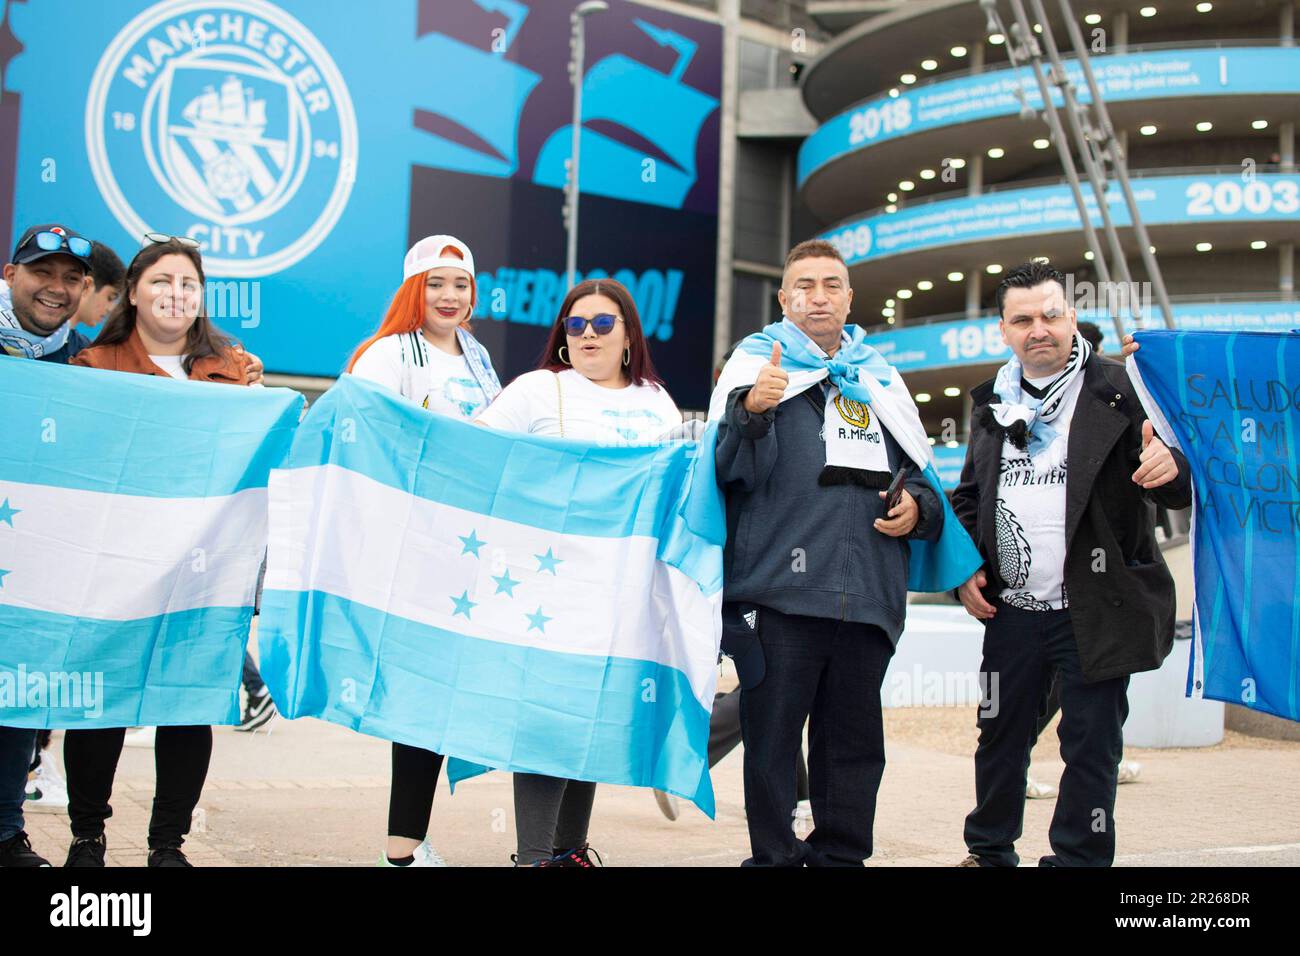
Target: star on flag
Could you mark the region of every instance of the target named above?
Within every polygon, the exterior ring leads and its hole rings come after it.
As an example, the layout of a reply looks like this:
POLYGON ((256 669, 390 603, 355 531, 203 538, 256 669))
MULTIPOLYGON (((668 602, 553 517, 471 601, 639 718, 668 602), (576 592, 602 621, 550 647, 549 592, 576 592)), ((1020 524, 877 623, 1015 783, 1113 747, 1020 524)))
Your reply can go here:
POLYGON ((470 619, 470 611, 478 605, 468 599, 468 593, 466 589, 460 597, 450 596, 455 605, 455 609, 452 617, 462 614, 468 619, 470 619))
POLYGON ((476 538, 476 530, 471 530, 470 536, 458 536, 464 546, 461 554, 473 553, 476 558, 480 558, 479 550, 486 542, 476 538))

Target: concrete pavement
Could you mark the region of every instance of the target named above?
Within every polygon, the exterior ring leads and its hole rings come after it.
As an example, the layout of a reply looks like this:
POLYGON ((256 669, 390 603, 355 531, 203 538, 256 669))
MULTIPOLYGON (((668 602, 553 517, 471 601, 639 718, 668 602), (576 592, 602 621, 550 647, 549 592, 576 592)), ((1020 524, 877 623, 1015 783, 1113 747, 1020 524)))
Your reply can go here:
MULTIPOLYGON (((211 771, 185 852, 196 865, 275 866, 374 865, 383 847, 388 799, 389 745, 316 720, 277 721, 252 736, 217 727, 211 771)), ((1127 751, 1126 757, 1143 763, 1141 781, 1120 787, 1117 814, 1120 865, 1300 865, 1300 742, 1254 739, 1229 731, 1220 746, 1193 750, 1127 751)), ((885 713, 888 760, 877 815, 875 866, 950 865, 962 859, 961 823, 973 800, 974 709, 964 708, 892 708, 885 713)), ((590 840, 610 866, 731 866, 749 854, 742 795, 742 752, 738 749, 713 768, 719 815, 713 822, 684 802, 677 822, 663 818, 648 790, 602 785, 596 801, 590 840)), ((430 827, 431 841, 452 866, 507 866, 513 847, 512 788, 508 774, 495 773, 464 783, 453 797, 441 781, 430 827)), ((142 865, 153 782, 153 751, 127 748, 120 763, 108 831, 109 865, 142 865)), ((69 835, 65 813, 29 813, 27 827, 35 848, 58 864, 66 855, 69 835)), ((1028 801, 1021 857, 1032 862, 1048 850, 1046 832, 1055 801, 1028 801)), ((1055 783, 1061 771, 1054 728, 1048 728, 1035 751, 1032 773, 1039 781, 1055 783)), ((62 767, 60 733, 53 744, 62 767)))

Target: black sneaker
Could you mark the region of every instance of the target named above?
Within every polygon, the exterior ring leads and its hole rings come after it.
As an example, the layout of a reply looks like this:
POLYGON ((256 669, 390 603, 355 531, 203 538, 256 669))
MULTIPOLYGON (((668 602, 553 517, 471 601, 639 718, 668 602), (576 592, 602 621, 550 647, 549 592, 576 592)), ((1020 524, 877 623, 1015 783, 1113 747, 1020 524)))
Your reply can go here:
POLYGON ((105 867, 106 837, 101 834, 95 838, 76 838, 71 844, 64 868, 79 867, 95 867, 100 868, 105 867))
POLYGON ((235 727, 235 731, 248 732, 264 725, 277 715, 277 711, 268 691, 259 696, 248 698, 240 724, 235 727))
POLYGON ((20 830, 15 836, 0 843, 0 868, 30 868, 49 867, 52 865, 32 849, 28 835, 20 830))
POLYGON ((555 866, 594 868, 598 864, 603 867, 603 861, 598 853, 588 845, 584 845, 560 853, 556 853, 548 865, 555 866), (591 854, 595 855, 597 863, 591 860, 591 854))
POLYGON ((147 867, 192 867, 191 863, 186 858, 179 846, 168 846, 149 851, 147 862, 147 867))

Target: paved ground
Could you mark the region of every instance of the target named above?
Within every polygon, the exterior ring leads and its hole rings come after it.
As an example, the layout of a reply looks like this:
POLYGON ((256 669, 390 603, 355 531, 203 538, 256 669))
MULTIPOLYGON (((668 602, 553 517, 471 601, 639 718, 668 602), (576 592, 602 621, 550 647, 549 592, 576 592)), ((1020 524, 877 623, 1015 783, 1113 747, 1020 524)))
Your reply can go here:
MULTIPOLYGON (((279 721, 253 736, 218 727, 211 772, 186 851, 197 865, 371 865, 382 849, 387 810, 388 744, 313 720, 279 721)), ((1120 787, 1117 814, 1122 865, 1300 865, 1300 743, 1266 741, 1229 732, 1222 745, 1198 750, 1128 751, 1145 766, 1140 782, 1120 787)), ((950 865, 964 856, 960 826, 973 798, 974 712, 966 708, 911 708, 886 711, 889 762, 880 796, 873 865, 950 865)), ((687 805, 675 824, 662 817, 648 791, 606 785, 598 792, 591 836, 608 866, 734 865, 747 855, 747 836, 742 807, 742 753, 738 749, 713 770, 719 810, 714 822, 687 805)), ((452 865, 505 866, 514 843, 510 777, 496 772, 465 784, 453 798, 440 784, 430 832, 435 845, 452 865)), ((126 749, 120 765, 108 835, 110 865, 142 865, 153 781, 152 750, 126 749)), ((65 814, 41 813, 27 817, 35 848, 61 862, 69 839, 65 814)), ((1029 801, 1021 856, 1030 862, 1047 851, 1046 832, 1053 801, 1029 801)), ((1062 768, 1050 727, 1034 754, 1034 777, 1055 783, 1062 768)))

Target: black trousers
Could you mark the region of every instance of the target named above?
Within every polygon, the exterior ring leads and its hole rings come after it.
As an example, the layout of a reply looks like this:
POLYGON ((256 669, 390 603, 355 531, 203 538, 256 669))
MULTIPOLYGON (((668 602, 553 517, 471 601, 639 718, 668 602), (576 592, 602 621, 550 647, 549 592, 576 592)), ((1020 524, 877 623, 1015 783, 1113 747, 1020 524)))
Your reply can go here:
MULTIPOLYGON (((157 728, 154 748, 156 784, 147 844, 151 850, 169 846, 179 847, 190 829, 192 814, 199 801, 210 762, 213 738, 211 726, 166 726, 157 728)), ((104 822, 113 814, 109 802, 116 770, 123 746, 125 727, 89 730, 67 730, 64 741, 64 763, 69 795, 69 813, 73 837, 95 838, 104 832, 104 822)))
MULTIPOLYGON (((742 742, 743 737, 740 718, 740 687, 727 692, 715 694, 711 719, 707 753, 709 768, 714 766, 742 742)), ((809 800, 809 787, 807 766, 801 745, 797 758, 796 769, 796 801, 809 800)))
POLYGON ((982 670, 987 689, 977 722, 980 733, 975 759, 976 807, 965 820, 965 839, 970 852, 986 865, 1015 866, 1020 862, 1013 845, 1023 832, 1024 794, 1030 755, 1055 672, 1060 694, 1062 717, 1058 730, 1062 758, 1066 764, 1048 836, 1054 853, 1039 862, 1059 866, 1110 866, 1115 854, 1114 809, 1118 767, 1123 750, 1122 727, 1128 712, 1127 677, 1084 683, 1069 611, 1025 611, 998 602, 996 616, 986 623, 982 670))
POLYGON ((439 773, 444 761, 443 755, 416 747, 394 742, 392 746, 392 776, 388 824, 388 835, 423 841, 426 837, 439 773))
POLYGON ((784 614, 761 607, 758 619, 758 634, 765 659, 765 676, 757 686, 741 691, 740 711, 744 745, 744 786, 752 855, 746 865, 861 865, 873 852, 874 812, 885 763, 880 687, 894 647, 883 631, 871 625, 784 614), (791 826, 795 802, 796 767, 805 721, 809 722, 809 785, 814 828, 805 841, 797 839, 791 826))
POLYGON ((260 673, 249 652, 245 651, 242 668, 242 683, 250 699, 263 693, 265 689, 265 685, 261 677, 260 673))

